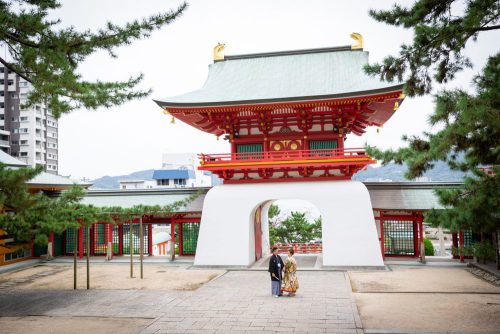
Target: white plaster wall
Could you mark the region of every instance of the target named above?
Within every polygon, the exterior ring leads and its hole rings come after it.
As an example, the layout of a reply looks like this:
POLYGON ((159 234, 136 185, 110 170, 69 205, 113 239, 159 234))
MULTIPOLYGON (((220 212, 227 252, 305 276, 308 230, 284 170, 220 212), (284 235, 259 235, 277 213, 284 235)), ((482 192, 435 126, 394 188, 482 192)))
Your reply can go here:
POLYGON ((356 181, 317 181, 315 182, 299 182, 252 184, 222 185, 212 188, 205 197, 195 262, 199 266, 250 266, 255 260, 254 244, 253 215, 257 206, 266 202, 281 199, 298 199, 308 201, 317 207, 322 215, 323 265, 328 266, 383 266, 378 237, 369 195, 365 185, 356 181))

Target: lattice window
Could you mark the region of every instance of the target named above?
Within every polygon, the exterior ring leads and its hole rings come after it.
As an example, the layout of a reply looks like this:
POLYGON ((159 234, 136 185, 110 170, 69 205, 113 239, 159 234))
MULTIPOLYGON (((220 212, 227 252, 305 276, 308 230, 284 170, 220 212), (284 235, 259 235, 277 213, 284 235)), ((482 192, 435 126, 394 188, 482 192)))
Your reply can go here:
POLYGON ((196 250, 197 243, 199 231, 199 223, 182 223, 182 248, 183 254, 195 254, 196 250))
POLYGON ((94 253, 96 255, 105 255, 107 250, 106 235, 106 224, 95 224, 93 229, 94 253))
POLYGON ((332 154, 332 150, 336 149, 337 147, 337 141, 335 140, 313 140, 309 142, 309 147, 312 152, 311 151, 311 156, 331 156, 332 154))
POLYGON ((74 241, 75 237, 78 233, 78 229, 70 228, 68 228, 65 233, 66 233, 66 243, 65 247, 66 251, 66 254, 73 254, 74 252, 74 241))
POLYGON ((120 227, 118 225, 114 225, 113 228, 113 233, 112 231, 113 239, 112 243, 113 247, 113 254, 119 254, 119 248, 120 236, 119 231, 120 227))
POLYGON ((263 144, 261 143, 253 143, 251 144, 240 144, 236 145, 237 152, 238 154, 237 159, 240 160, 263 159, 262 151, 263 153, 263 144))
POLYGON ((384 223, 384 251, 386 255, 415 255, 414 232, 414 225, 413 221, 407 221, 385 220, 384 223))
MULTIPOLYGON (((139 224, 133 224, 132 235, 133 250, 133 254, 139 254, 140 245, 139 224)), ((129 248, 130 248, 130 224, 123 224, 123 254, 130 254, 129 248)), ((143 227, 144 245, 143 250, 143 254, 148 254, 148 240, 147 225, 144 224, 143 227)))

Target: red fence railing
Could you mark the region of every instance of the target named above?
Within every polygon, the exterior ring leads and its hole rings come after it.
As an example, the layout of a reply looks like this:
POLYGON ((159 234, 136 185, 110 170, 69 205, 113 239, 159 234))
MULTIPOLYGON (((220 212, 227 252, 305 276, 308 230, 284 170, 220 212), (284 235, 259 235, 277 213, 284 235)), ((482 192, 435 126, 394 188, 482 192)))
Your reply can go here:
POLYGON ((295 253, 321 253, 322 251, 322 243, 293 243, 291 244, 276 244, 272 247, 277 247, 279 253, 287 253, 291 247, 294 249, 295 253))
POLYGON ((306 150, 284 151, 247 152, 243 153, 202 154, 198 154, 202 165, 208 164, 253 161, 284 161, 292 159, 293 160, 317 160, 337 158, 367 158, 369 157, 363 148, 345 148, 343 149, 324 149, 306 150))

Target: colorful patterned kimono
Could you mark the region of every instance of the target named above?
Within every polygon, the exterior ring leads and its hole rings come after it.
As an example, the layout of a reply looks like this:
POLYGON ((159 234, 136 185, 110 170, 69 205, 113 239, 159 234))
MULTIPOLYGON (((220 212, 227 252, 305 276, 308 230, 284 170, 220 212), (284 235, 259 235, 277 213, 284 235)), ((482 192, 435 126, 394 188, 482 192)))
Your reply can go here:
POLYGON ((295 258, 290 256, 286 259, 285 263, 284 272, 284 285, 282 290, 289 293, 295 293, 299 287, 299 285, 296 273, 297 268, 297 264, 295 258))

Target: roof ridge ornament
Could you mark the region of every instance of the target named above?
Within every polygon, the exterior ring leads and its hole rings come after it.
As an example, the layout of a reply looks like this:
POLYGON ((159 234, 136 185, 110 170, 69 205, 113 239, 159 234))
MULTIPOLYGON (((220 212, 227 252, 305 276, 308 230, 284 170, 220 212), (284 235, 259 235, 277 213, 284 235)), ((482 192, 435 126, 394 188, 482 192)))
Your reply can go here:
POLYGON ((354 32, 349 36, 357 43, 352 44, 351 47, 352 50, 361 49, 363 49, 363 38, 361 34, 354 32))
POLYGON ((223 53, 225 46, 225 44, 218 43, 213 49, 213 55, 214 61, 220 60, 224 60, 224 56, 223 53))

